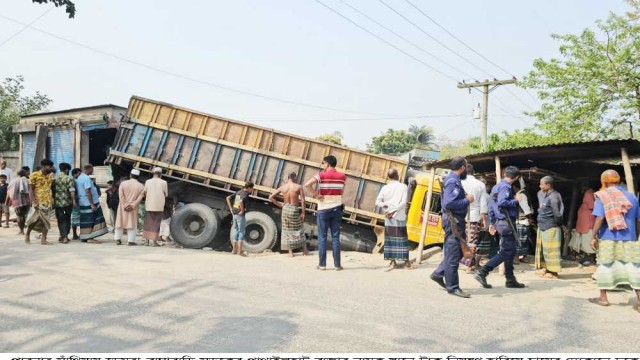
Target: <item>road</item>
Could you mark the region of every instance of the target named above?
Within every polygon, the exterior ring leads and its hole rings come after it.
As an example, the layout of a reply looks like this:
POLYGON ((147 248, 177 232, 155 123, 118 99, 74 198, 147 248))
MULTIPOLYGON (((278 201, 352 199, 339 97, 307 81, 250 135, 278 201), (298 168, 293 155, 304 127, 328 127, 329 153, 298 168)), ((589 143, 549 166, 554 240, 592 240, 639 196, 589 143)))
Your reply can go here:
POLYGON ((412 352, 640 352, 636 334, 640 324, 640 315, 630 308, 636 297, 629 291, 620 291, 609 296, 613 306, 602 308, 585 301, 598 293, 589 269, 571 268, 564 272, 562 280, 544 280, 536 277, 529 265, 518 265, 518 278, 528 285, 525 289, 504 289, 503 278, 494 273, 489 278, 496 288, 489 290, 481 289, 470 276, 461 271, 461 286, 472 294, 471 300, 450 296, 427 278, 442 257, 439 251, 417 269, 385 271, 382 256, 357 253, 343 253, 344 272, 315 270, 318 255, 289 257, 279 254, 269 254, 244 258, 220 252, 166 248, 116 246, 107 235, 103 244, 93 245, 76 242, 66 245, 40 246, 37 241, 26 246, 13 228, 0 230, 0 352, 412 352))

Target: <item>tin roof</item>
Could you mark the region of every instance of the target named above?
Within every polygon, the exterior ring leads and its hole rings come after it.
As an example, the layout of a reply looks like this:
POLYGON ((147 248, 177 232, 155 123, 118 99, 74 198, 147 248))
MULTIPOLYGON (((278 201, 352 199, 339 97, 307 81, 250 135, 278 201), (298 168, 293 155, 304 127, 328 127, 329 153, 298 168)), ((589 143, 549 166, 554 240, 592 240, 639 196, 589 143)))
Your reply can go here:
POLYGON ((60 114, 76 112, 83 111, 99 109, 104 108, 117 108, 126 109, 126 107, 110 104, 106 104, 102 105, 98 105, 68 109, 54 111, 39 113, 30 114, 22 116, 21 118, 26 118, 39 116, 43 116, 60 114))

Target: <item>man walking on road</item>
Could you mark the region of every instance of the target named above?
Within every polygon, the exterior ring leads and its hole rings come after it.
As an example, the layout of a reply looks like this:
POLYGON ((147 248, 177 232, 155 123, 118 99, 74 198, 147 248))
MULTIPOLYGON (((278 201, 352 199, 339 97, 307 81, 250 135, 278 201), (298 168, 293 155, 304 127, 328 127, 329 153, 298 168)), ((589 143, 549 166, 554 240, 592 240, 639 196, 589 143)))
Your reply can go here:
POLYGON ((131 170, 129 180, 124 181, 120 184, 119 191, 119 204, 116 217, 114 234, 114 238, 117 245, 122 245, 121 238, 122 240, 123 232, 126 228, 127 233, 128 245, 133 246, 137 245, 136 240, 138 220, 138 212, 140 204, 144 196, 145 187, 137 180, 140 174, 138 169, 131 170))
POLYGON ((168 186, 166 181, 161 178, 162 174, 162 170, 159 166, 158 167, 153 168, 153 177, 145 182, 145 209, 146 211, 144 223, 143 237, 148 245, 150 240, 153 241, 153 246, 159 246, 157 242, 159 240, 160 226, 163 219, 164 209, 166 198, 168 195, 168 186))
POLYGON ((59 234, 60 232, 59 242, 67 244, 70 241, 68 237, 71 230, 71 215, 73 208, 77 206, 75 181, 69 174, 71 169, 71 165, 67 163, 60 163, 59 166, 60 173, 54 181, 54 199, 55 213, 58 224, 59 234))
POLYGON ((317 223, 318 225, 318 243, 319 261, 318 270, 326 270, 326 253, 327 231, 331 231, 333 257, 335 270, 338 271, 344 270, 341 265, 340 242, 340 229, 344 208, 342 197, 346 180, 346 175, 336 170, 337 160, 335 156, 329 155, 324 158, 321 164, 324 170, 304 184, 308 192, 314 196, 318 201, 317 223), (317 183, 318 191, 312 189, 317 183))
POLYGON ((506 280, 506 288, 524 288, 524 284, 517 282, 514 272, 514 259, 516 255, 515 223, 518 212, 519 200, 521 200, 520 194, 514 195, 512 184, 518 181, 520 175, 518 167, 512 166, 508 166, 505 170, 504 179, 493 187, 490 196, 490 205, 489 216, 491 232, 497 231, 500 236, 500 248, 497 254, 486 263, 481 269, 477 271, 474 277, 485 289, 493 287, 487 283, 486 278, 492 270, 499 266, 502 263, 506 264, 504 273, 506 280))
POLYGON ((409 259, 409 255, 408 238, 406 224, 407 217, 406 213, 407 185, 399 181, 399 174, 396 169, 392 168, 388 172, 387 177, 391 180, 381 189, 376 201, 376 206, 380 208, 384 211, 385 218, 384 239, 384 259, 390 261, 388 272, 389 271, 396 268, 398 260, 403 261, 406 269, 412 269, 409 259))
POLYGON ((462 263, 467 266, 467 273, 472 273, 474 267, 479 265, 480 257, 476 253, 480 232, 485 226, 487 222, 487 212, 483 207, 482 198, 485 193, 485 184, 473 176, 475 172, 472 165, 468 163, 467 168, 467 177, 461 181, 465 193, 473 195, 476 200, 469 205, 468 209, 466 231, 466 235, 469 248, 473 254, 471 259, 461 259, 462 263))
POLYGON ((545 278, 558 279, 561 268, 561 250, 562 232, 566 229, 563 224, 563 216, 564 208, 561 195, 553 189, 554 179, 549 176, 545 176, 540 181, 540 190, 538 193, 538 201, 539 205, 537 221, 538 227, 535 260, 535 268, 540 269, 537 274, 545 278))
POLYGON ((77 177, 76 183, 78 194, 78 203, 80 210, 80 241, 87 243, 99 244, 100 243, 96 238, 109 232, 108 231, 102 210, 100 204, 98 191, 96 185, 90 177, 93 173, 93 167, 90 163, 84 166, 84 172, 77 177))
POLYGON ((246 256, 243 252, 242 247, 245 240, 246 220, 245 216, 247 211, 247 201, 253 189, 254 185, 252 182, 247 182, 241 190, 227 197, 226 200, 229 208, 232 214, 233 229, 235 236, 232 240, 232 254, 238 254, 236 255, 246 256))
POLYGON ((32 209, 26 220, 26 226, 25 243, 29 245, 31 230, 42 233, 41 242, 42 245, 51 245, 47 240, 47 235, 50 228, 50 219, 53 205, 52 184, 54 180, 54 176, 52 172, 53 162, 44 158, 41 162, 41 170, 33 172, 29 178, 30 190, 32 205, 32 209))
POLYGON ((304 231, 305 207, 305 194, 302 186, 297 183, 297 174, 293 172, 289 174, 287 183, 278 189, 268 198, 273 204, 282 209, 281 220, 282 224, 281 235, 281 250, 289 250, 289 256, 293 258, 293 250, 302 248, 304 256, 308 254, 306 244, 306 239, 304 231), (276 198, 281 193, 283 197, 283 203, 278 202, 276 198))
POLYGON ((464 298, 469 298, 470 294, 460 289, 459 284, 458 269, 460 261, 462 257, 461 241, 467 241, 464 239, 465 229, 465 220, 468 206, 476 200, 472 194, 465 194, 461 181, 467 177, 467 164, 466 159, 459 157, 452 159, 450 167, 452 171, 444 178, 444 187, 442 191, 442 200, 441 204, 443 209, 442 222, 445 232, 445 236, 443 249, 444 253, 444 258, 435 271, 431 274, 430 278, 442 287, 446 289, 449 294, 464 298))

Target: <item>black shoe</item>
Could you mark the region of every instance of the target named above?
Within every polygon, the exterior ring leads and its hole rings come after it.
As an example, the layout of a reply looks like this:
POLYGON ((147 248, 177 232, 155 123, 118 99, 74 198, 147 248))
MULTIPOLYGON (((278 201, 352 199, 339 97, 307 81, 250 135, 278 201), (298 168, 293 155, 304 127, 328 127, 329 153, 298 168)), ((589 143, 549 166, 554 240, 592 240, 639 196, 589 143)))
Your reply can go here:
POLYGON ((482 286, 483 288, 488 289, 492 288, 492 285, 488 284, 486 279, 487 275, 487 272, 483 269, 479 269, 474 276, 474 279, 479 282, 482 286))
POLYGON ((517 278, 513 278, 511 279, 507 279, 505 286, 507 288, 524 288, 526 284, 520 283, 515 279, 517 278))
POLYGON ((137 246, 137 243, 133 242, 128 242, 127 245, 130 246, 137 246))
POLYGON ((337 266, 336 268, 335 266, 335 271, 342 271, 343 269, 343 267, 341 266, 337 266))
POLYGON ((449 294, 460 297, 465 298, 470 298, 471 296, 470 294, 458 288, 451 292, 449 292, 449 294))
POLYGON ((444 278, 440 278, 433 275, 430 275, 430 279, 435 282, 443 288, 446 289, 446 285, 443 279, 444 278))

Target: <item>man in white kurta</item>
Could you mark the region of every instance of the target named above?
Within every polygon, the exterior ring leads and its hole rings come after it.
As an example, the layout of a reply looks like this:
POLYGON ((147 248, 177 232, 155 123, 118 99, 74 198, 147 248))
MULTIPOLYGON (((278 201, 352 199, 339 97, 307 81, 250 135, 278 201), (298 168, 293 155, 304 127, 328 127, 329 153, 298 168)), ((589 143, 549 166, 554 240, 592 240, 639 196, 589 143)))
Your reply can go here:
POLYGON ((133 169, 130 175, 130 179, 121 183, 119 189, 119 197, 120 201, 118 207, 115 225, 115 234, 114 238, 117 244, 121 246, 121 239, 123 235, 123 231, 127 229, 128 246, 136 245, 135 241, 136 237, 138 220, 138 212, 140 204, 144 196, 144 186, 137 180, 140 174, 140 170, 133 169))
POLYGON ((168 196, 168 185, 166 181, 161 179, 162 173, 162 169, 156 166, 153 170, 153 177, 145 182, 145 209, 146 211, 144 224, 143 237, 147 241, 152 240, 154 246, 158 246, 157 242, 159 239, 160 228, 163 217, 166 197, 168 196))

